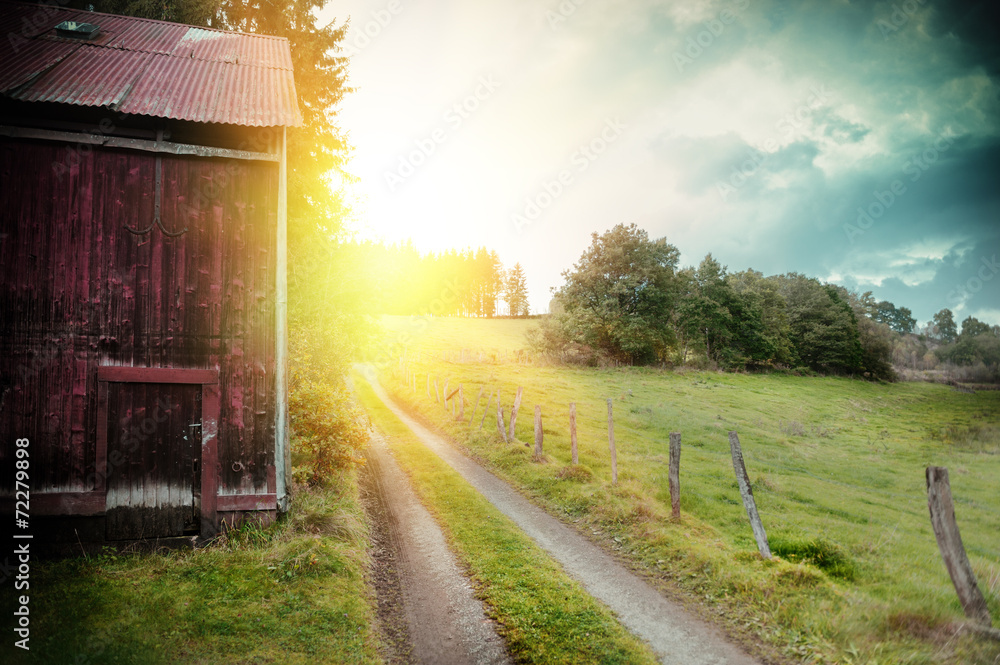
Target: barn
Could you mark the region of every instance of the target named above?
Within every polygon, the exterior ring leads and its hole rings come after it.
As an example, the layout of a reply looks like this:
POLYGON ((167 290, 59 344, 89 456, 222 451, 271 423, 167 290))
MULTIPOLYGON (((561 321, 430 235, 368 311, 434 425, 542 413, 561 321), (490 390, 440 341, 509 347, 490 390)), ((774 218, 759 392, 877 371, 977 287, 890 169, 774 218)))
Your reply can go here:
POLYGON ((0 199, 0 495, 5 511, 24 510, 36 539, 62 543, 212 538, 220 528, 251 516, 269 521, 287 507, 290 483, 287 416, 285 128, 300 125, 289 44, 280 38, 0 0, 0 199))

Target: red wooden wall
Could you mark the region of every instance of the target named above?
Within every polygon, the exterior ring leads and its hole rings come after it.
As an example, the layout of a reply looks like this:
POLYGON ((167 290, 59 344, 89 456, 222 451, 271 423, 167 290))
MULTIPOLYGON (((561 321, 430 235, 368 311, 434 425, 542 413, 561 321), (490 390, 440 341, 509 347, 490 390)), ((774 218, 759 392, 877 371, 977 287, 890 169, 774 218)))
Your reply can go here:
POLYGON ((275 237, 278 178, 277 163, 183 157, 162 154, 162 221, 169 231, 189 230, 173 239, 154 227, 147 235, 133 235, 125 227, 146 228, 153 219, 156 154, 97 148, 79 152, 63 143, 0 139, 0 267, 0 492, 11 495, 14 438, 31 437, 32 493, 81 492, 93 489, 97 433, 97 366, 108 365, 219 370, 220 411, 218 446, 220 494, 267 494, 269 469, 274 463, 275 379, 275 237))

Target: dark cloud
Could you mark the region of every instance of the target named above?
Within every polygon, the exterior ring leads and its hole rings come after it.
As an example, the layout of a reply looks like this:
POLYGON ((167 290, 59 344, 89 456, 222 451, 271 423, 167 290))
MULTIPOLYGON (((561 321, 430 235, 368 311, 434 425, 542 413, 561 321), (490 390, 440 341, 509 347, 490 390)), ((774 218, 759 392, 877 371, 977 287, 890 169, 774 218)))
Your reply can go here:
POLYGON ((937 38, 953 36, 961 43, 961 53, 964 60, 971 66, 981 65, 993 78, 1000 77, 1000 5, 994 0, 948 0, 933 3, 927 27, 928 33, 937 38))

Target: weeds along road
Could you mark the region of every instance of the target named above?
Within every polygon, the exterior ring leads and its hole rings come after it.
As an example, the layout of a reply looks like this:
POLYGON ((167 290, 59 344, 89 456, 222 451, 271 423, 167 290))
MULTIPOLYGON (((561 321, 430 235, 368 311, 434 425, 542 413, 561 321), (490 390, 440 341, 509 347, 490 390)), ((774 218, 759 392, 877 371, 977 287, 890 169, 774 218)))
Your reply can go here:
POLYGON ((678 604, 666 598, 580 534, 528 501, 515 489, 457 451, 444 440, 407 415, 383 390, 370 367, 360 367, 378 397, 395 416, 409 427, 422 443, 450 466, 551 556, 594 597, 611 609, 625 628, 650 645, 661 662, 680 665, 755 665, 760 663, 731 642, 720 630, 687 612, 678 604))

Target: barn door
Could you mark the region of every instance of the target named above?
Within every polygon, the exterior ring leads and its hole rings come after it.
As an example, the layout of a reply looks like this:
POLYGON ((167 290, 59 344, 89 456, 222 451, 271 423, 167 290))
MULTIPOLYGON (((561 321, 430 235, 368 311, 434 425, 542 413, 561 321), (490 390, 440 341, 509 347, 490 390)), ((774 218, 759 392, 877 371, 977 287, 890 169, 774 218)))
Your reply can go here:
POLYGON ((109 384, 107 395, 107 466, 106 537, 110 540, 134 539, 194 535, 200 532, 202 420, 202 386, 197 384, 120 382, 109 384))

